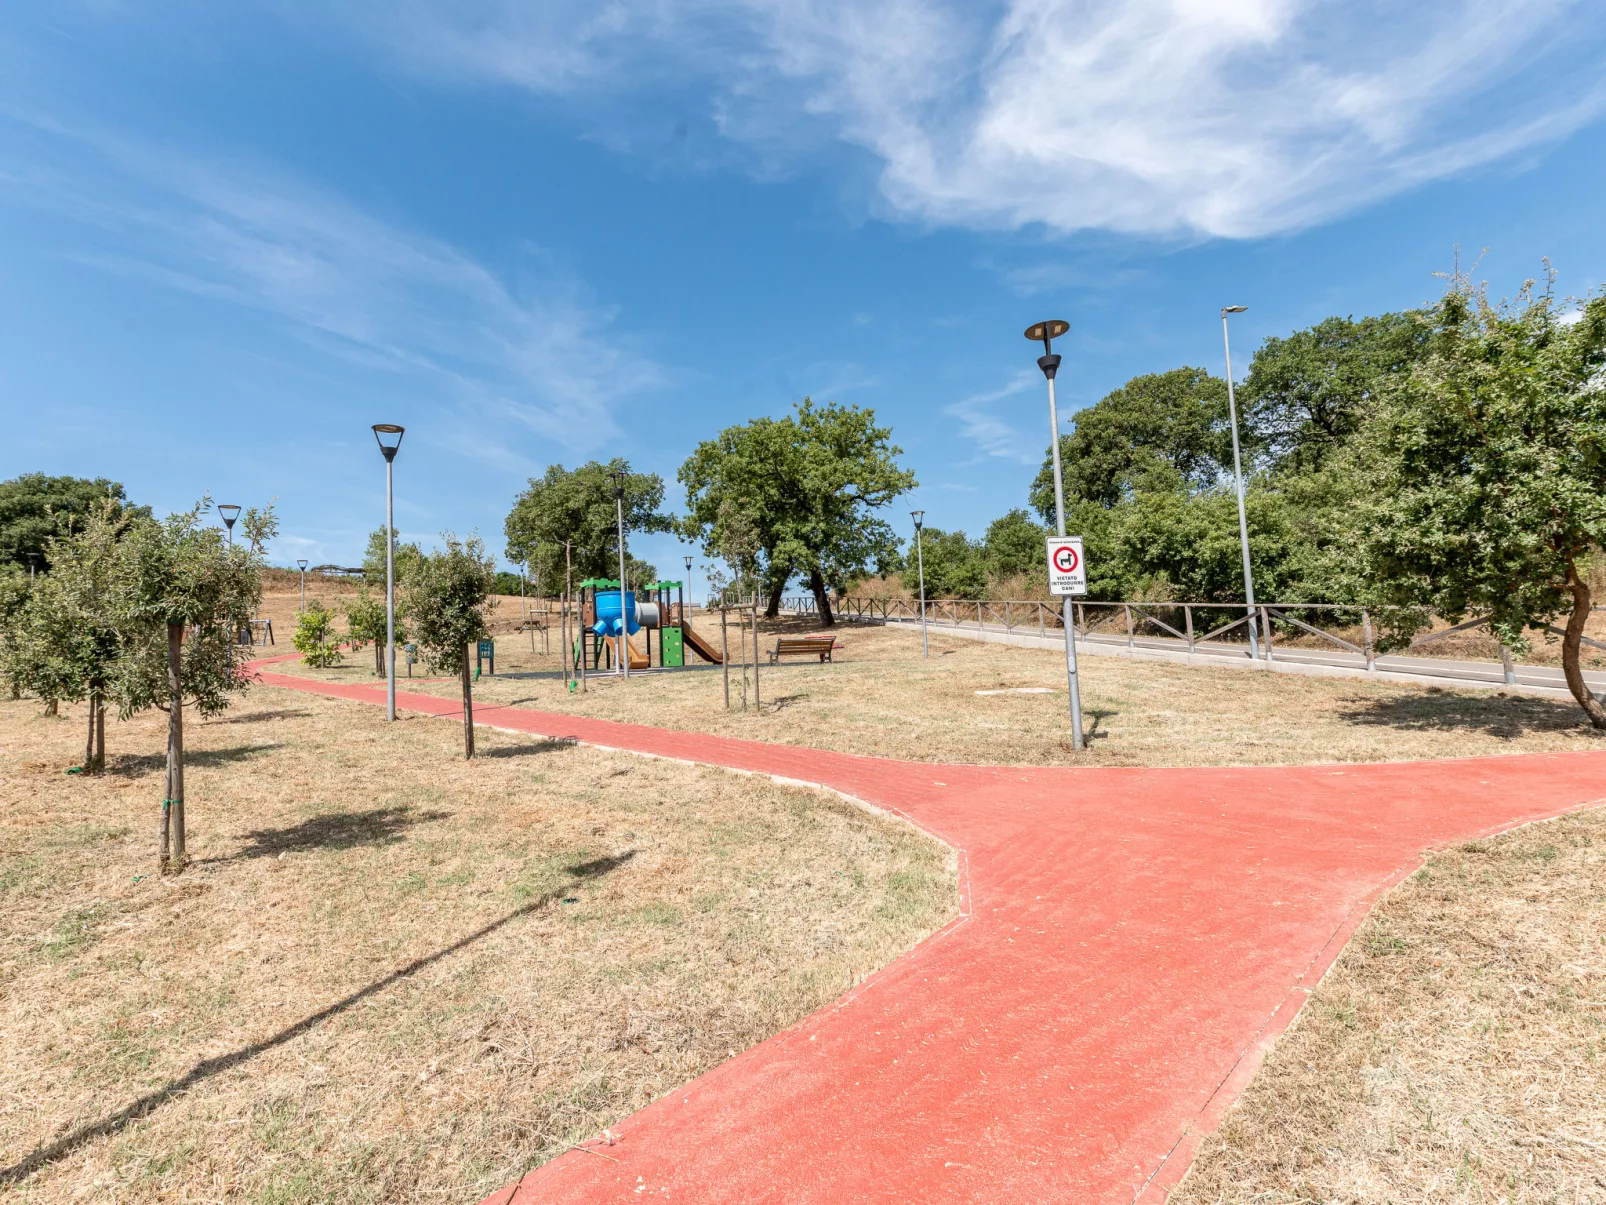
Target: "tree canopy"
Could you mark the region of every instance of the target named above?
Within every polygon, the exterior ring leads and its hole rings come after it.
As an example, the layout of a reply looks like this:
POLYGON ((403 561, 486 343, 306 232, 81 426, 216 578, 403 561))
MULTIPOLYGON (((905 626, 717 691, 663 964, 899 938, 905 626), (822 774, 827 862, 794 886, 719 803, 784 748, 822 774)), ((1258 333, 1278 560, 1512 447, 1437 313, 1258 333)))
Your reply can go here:
MULTIPOLYGON (((516 564, 529 566, 532 578, 539 575, 543 594, 560 592, 565 572, 564 543, 572 543, 574 579, 618 577, 618 537, 613 472, 624 471, 624 516, 627 553, 632 534, 674 530, 673 520, 660 512, 664 495, 664 480, 657 474, 632 472, 627 460, 616 458, 606 463, 591 461, 570 471, 559 464, 551 465, 540 478, 533 478, 517 497, 505 524, 507 558, 516 564)), ((656 579, 655 567, 631 556, 627 563, 627 577, 632 587, 656 579)))
POLYGON ((0 483, 0 564, 13 563, 26 570, 32 565, 42 571, 50 567, 48 546, 52 538, 81 528, 89 516, 102 510, 108 500, 118 514, 126 509, 149 518, 149 507, 129 507, 123 485, 105 478, 90 479, 29 473, 0 483))
MULTIPOLYGON (((1207 488, 1232 464, 1226 383, 1200 368, 1186 367, 1135 377, 1074 416, 1074 433, 1061 437, 1061 455, 1067 504, 1084 499, 1110 508, 1142 491, 1207 488)), ((1048 524, 1055 520, 1051 449, 1031 487, 1031 503, 1048 524)))
POLYGON ((1270 466, 1302 471, 1319 468, 1360 428, 1370 405, 1390 382, 1409 371, 1427 349, 1430 325, 1423 312, 1409 311, 1361 318, 1332 316, 1311 327, 1280 338, 1268 338, 1255 353, 1239 395, 1245 442, 1262 454, 1270 466))
POLYGON ((760 418, 725 430, 699 445, 677 474, 687 493, 689 513, 680 526, 686 538, 700 541, 706 555, 749 561, 732 567, 755 573, 774 604, 792 575, 801 575, 814 595, 823 624, 833 623, 828 591, 865 572, 872 563, 895 564, 899 542, 891 526, 875 513, 916 485, 914 475, 897 464, 903 450, 892 443, 890 428, 878 427, 872 410, 804 399, 782 419, 760 418))
POLYGON ((460 675, 464 708, 465 756, 475 757, 471 687, 468 646, 489 637, 489 614, 496 604, 491 595, 494 579, 494 564, 477 536, 462 541, 450 533, 442 534, 443 550, 424 557, 408 580, 405 605, 416 643, 433 671, 449 670, 460 675))
MULTIPOLYGON (((1583 563, 1606 542, 1606 298, 1595 298, 1565 322, 1549 289, 1536 291, 1531 281, 1511 304, 1498 304, 1458 276, 1431 314, 1426 353, 1387 396, 1363 432, 1359 462, 1368 476, 1359 525, 1364 553, 1363 580, 1378 601, 1427 608, 1452 621, 1470 613, 1486 615, 1503 644, 1523 651, 1530 632, 1544 632, 1563 612, 1569 616, 1563 641, 1563 666, 1570 689, 1594 726, 1606 729, 1606 711, 1583 683, 1578 648, 1592 602, 1583 563)), ((1385 644, 1406 643, 1416 619, 1408 610, 1392 613, 1385 644)))

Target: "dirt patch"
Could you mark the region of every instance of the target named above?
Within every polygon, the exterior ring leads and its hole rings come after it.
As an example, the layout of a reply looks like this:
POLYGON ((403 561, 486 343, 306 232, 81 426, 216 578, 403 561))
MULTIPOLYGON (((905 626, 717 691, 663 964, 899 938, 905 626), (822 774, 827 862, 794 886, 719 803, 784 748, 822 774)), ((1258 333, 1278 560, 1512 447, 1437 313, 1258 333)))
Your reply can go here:
POLYGON ((1596 811, 1541 824, 1440 854, 1379 904, 1278 1045, 1171 1199, 1172 1205, 1414 1202, 1606 1202, 1606 813, 1596 811))
MULTIPOLYGON (((1086 755, 1071 753, 1063 653, 982 643, 931 631, 929 658, 922 656, 918 630, 844 624, 835 629, 841 647, 830 664, 799 660, 759 670, 759 708, 742 711, 740 673, 731 672, 732 712, 724 708, 724 674, 715 665, 634 675, 628 684, 614 676, 592 677, 586 694, 566 692, 559 673, 559 640, 519 635, 498 638, 497 676, 481 676, 476 700, 857 753, 942 762, 1026 764, 1193 765, 1384 761, 1594 748, 1603 745, 1571 702, 1349 679, 1308 677, 1100 657, 1081 658, 1084 717, 1092 738, 1086 755)), ((376 682, 367 654, 357 654, 332 671, 309 671, 293 662, 277 669, 330 681, 376 682)), ((778 634, 819 634, 816 624, 794 620, 764 625, 760 648, 771 649, 778 634)), ((401 678, 408 690, 456 698, 457 682, 401 678)), ((718 621, 694 616, 694 627, 718 648, 718 621)))
POLYGON ((762 779, 483 731, 484 758, 464 763, 456 725, 415 718, 387 726, 380 709, 257 688, 223 720, 187 724, 192 868, 173 881, 151 875, 161 787, 162 716, 107 726, 119 771, 93 780, 64 773, 80 752, 79 706, 50 721, 30 702, 0 704, 0 1187, 29 1202, 143 1202, 156 1199, 349 1202, 472 1201, 829 1001, 950 917, 957 901, 947 850, 895 821, 871 816, 821 792, 777 787, 762 779))

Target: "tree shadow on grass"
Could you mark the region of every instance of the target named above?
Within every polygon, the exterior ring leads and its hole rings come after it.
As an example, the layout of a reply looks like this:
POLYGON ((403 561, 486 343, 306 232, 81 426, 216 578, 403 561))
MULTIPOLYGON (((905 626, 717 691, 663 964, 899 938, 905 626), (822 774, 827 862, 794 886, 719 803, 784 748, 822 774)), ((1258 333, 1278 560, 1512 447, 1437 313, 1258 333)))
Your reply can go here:
POLYGON ((246 834, 247 844, 237 852, 218 861, 242 860, 317 849, 345 849, 361 846, 380 846, 396 843, 407 830, 417 824, 448 818, 450 813, 438 811, 416 812, 405 805, 372 809, 367 811, 326 813, 285 828, 257 830, 246 834))
MULTIPOLYGON (((214 750, 185 750, 184 763, 186 767, 212 767, 232 764, 277 749, 278 745, 250 745, 214 750)), ((166 753, 137 755, 119 754, 108 758, 107 774, 133 778, 166 771, 166 753)))
POLYGON ((278 709, 246 713, 207 721, 212 724, 237 724, 312 717, 313 712, 296 709, 278 709))
POLYGON ((487 748, 477 754, 482 757, 497 758, 509 758, 548 753, 573 748, 577 745, 576 739, 571 737, 546 739, 531 743, 487 748))
POLYGON ((578 864, 568 868, 570 880, 441 949, 411 961, 387 975, 266 1038, 226 1054, 198 1061, 187 1073, 137 1099, 123 1109, 100 1120, 80 1126, 55 1141, 37 1148, 15 1164, 0 1169, 0 1186, 19 1183, 44 1166, 71 1153, 89 1141, 119 1132, 206 1080, 244 1064, 303 1035, 379 993, 500 930, 512 922, 562 900, 578 881, 604 875, 633 858, 634 849, 623 853, 578 864))
POLYGON ((1352 698, 1344 701, 1350 707, 1339 712, 1340 720, 1360 726, 1385 726, 1404 731, 1427 732, 1477 732, 1503 740, 1515 740, 1532 733, 1569 731, 1580 727, 1585 721, 1576 703, 1527 696, 1507 695, 1459 694, 1431 687, 1426 690, 1383 699, 1352 698))

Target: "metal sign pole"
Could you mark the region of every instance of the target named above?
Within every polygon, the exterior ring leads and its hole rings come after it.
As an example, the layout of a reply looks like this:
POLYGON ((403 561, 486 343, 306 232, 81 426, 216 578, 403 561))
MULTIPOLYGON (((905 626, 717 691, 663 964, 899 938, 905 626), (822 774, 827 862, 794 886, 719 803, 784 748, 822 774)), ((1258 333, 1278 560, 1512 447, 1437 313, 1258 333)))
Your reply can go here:
MULTIPOLYGON (((1051 351, 1051 338, 1069 331, 1069 323, 1046 322, 1027 331, 1028 338, 1041 339, 1046 353, 1037 361, 1047 380, 1055 495, 1056 529, 1060 537, 1066 536, 1063 478, 1061 459, 1055 381, 1061 357, 1051 351)), ((1067 595, 1062 598, 1062 613, 1073 749, 1081 752, 1085 747, 1079 690, 1073 604, 1071 597, 1067 595)))

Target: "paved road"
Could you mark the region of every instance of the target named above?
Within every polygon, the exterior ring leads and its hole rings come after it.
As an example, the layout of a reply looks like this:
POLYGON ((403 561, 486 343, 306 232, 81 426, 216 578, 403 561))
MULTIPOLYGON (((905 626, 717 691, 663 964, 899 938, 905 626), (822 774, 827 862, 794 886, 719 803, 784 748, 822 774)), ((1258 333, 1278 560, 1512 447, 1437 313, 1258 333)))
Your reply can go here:
MULTIPOLYGON (((1389 655, 1375 659, 1376 672, 1473 685, 1506 685, 1503 667, 1497 662, 1389 655)), ((1183 657, 1188 656, 1187 642, 1169 637, 1137 636, 1129 643, 1126 635, 1097 633, 1078 638, 1078 649, 1144 653, 1183 657)), ((1348 676, 1370 676, 1364 656, 1340 650, 1272 646, 1272 660, 1286 664, 1322 666, 1351 672, 1348 676)), ((1012 636, 1013 641, 1062 648, 1062 635, 1053 631, 1044 639, 1035 628, 1018 625, 1006 630, 1003 624, 967 622, 956 625, 952 622, 930 623, 930 629, 947 634, 977 638, 1012 636)), ((1571 697, 1559 667, 1516 664, 1516 684, 1537 691, 1553 692, 1559 697, 1571 697)), ((1248 661, 1247 646, 1219 642, 1196 642, 1193 652, 1195 660, 1248 661)), ((1586 682, 1597 694, 1606 693, 1606 672, 1592 671, 1584 674, 1586 682)), ((918 620, 887 620, 887 625, 918 629, 918 620)))
MULTIPOLYGON (((591 1205, 652 1200, 714 1205, 881 1203, 1153 1205, 1165 1195, 1379 894, 1417 864, 1423 850, 1602 801, 1606 752, 1498 757, 1428 763, 1160 770, 950 766, 892 761, 504 707, 476 707, 483 724, 820 784, 904 817, 957 850, 961 887, 960 916, 837 1002, 669 1094, 617 1126, 618 1144, 568 1153, 488 1198, 485 1205, 591 1205)), ((326 684, 264 672, 265 684, 381 705, 382 686, 326 684)), ((447 698, 400 694, 399 707, 448 719, 461 716, 447 698)))

